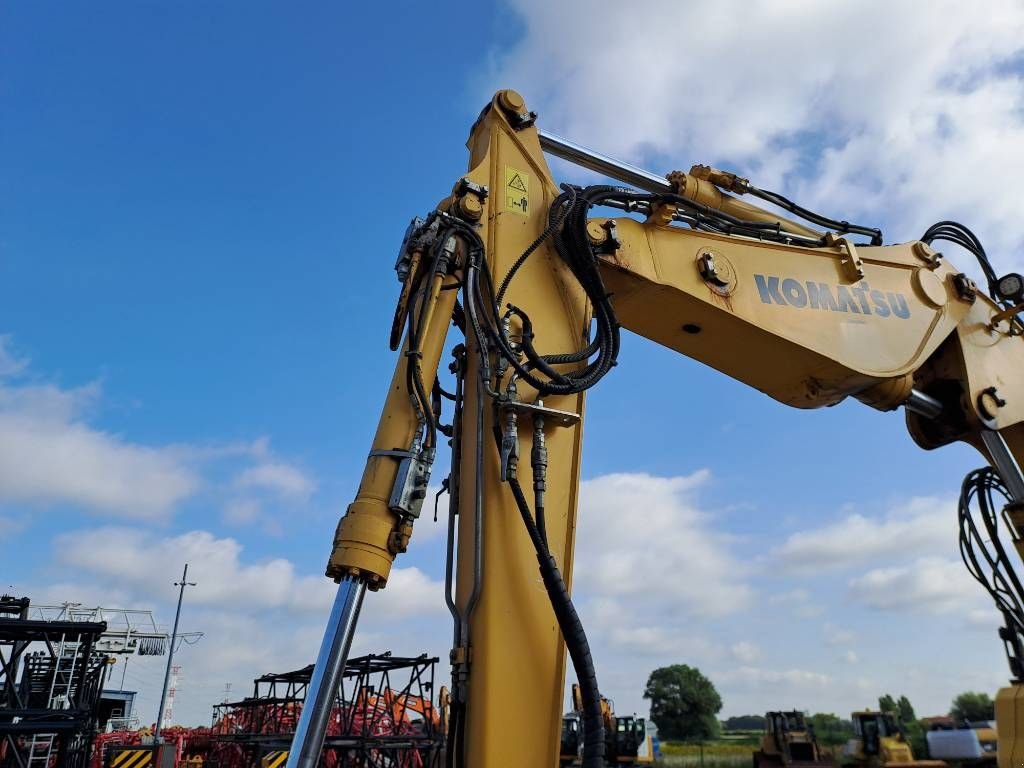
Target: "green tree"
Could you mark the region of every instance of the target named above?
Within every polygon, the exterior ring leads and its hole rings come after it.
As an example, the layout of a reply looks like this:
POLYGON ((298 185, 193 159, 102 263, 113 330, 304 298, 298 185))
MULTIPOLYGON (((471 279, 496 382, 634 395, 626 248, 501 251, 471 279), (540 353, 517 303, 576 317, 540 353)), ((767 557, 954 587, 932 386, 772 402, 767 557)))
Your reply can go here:
POLYGON ((657 727, 661 738, 683 740, 703 740, 717 737, 719 729, 717 714, 722 709, 722 701, 715 687, 698 669, 682 664, 655 669, 650 675, 643 696, 651 702, 651 718, 657 727))
POLYGON ((885 694, 879 698, 879 707, 880 711, 894 714, 898 714, 898 707, 895 699, 890 694, 885 694))
POLYGON ((842 720, 834 714, 828 713, 818 713, 810 716, 806 719, 814 732, 819 744, 832 747, 844 744, 853 736, 852 723, 842 720))
POLYGON ((900 696, 897 704, 899 716, 905 724, 917 723, 917 718, 914 709, 906 696, 900 696))
POLYGON ((964 692, 957 696, 953 701, 950 715, 958 720, 978 721, 995 719, 994 710, 994 703, 987 693, 976 692, 964 692))

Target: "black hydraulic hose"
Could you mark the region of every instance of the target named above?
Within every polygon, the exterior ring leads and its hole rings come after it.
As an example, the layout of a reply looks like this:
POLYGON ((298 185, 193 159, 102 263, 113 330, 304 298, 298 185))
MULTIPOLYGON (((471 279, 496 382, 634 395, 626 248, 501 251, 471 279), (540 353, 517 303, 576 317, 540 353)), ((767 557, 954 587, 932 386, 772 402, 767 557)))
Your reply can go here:
POLYGON ((778 193, 749 186, 746 191, 760 198, 819 226, 825 227, 843 234, 858 234, 870 237, 872 246, 881 246, 883 241, 882 233, 879 229, 837 220, 813 212, 801 206, 778 193))
POLYGON ((528 505, 518 480, 514 477, 509 479, 509 484, 525 525, 535 548, 542 578, 576 673, 583 702, 583 724, 584 744, 581 768, 600 768, 604 765, 605 735, 596 670, 585 631, 554 558, 548 549, 530 514, 528 505))
POLYGON ((572 188, 558 197, 552 207, 547 227, 535 240, 517 259, 501 283, 495 298, 497 305, 501 303, 509 285, 521 266, 560 225, 569 211, 569 207, 562 205, 561 201, 568 195, 570 202, 575 200, 576 188, 572 188), (557 215, 553 214, 557 210, 557 215))
POLYGON ((1024 591, 999 536, 995 495, 1008 499, 1008 492, 995 471, 990 466, 968 473, 963 483, 958 509, 961 555, 969 572, 990 594, 1004 618, 1004 628, 1000 632, 1014 680, 1019 680, 1024 674, 1024 669, 1021 665, 1024 633, 1024 591), (976 500, 984 528, 984 533, 977 525, 971 510, 971 502, 976 500))
POLYGON ((987 280, 990 295, 997 299, 996 285, 998 278, 978 237, 967 227, 957 222, 945 220, 932 225, 921 237, 921 241, 930 244, 935 240, 943 240, 960 246, 975 256, 987 280))

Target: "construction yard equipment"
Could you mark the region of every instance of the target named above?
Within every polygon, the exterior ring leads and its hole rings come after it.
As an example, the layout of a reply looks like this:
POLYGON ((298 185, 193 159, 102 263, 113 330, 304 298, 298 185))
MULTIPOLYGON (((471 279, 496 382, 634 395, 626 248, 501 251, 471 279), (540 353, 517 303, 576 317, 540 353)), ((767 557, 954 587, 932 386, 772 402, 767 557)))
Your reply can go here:
POLYGON ((787 768, 791 766, 798 768, 831 768, 835 765, 830 755, 822 751, 818 744, 812 729, 807 725, 803 712, 795 711, 773 711, 766 714, 765 730, 761 738, 760 748, 754 752, 753 768, 787 768))
POLYGON ((860 768, 888 768, 893 765, 903 768, 950 768, 943 760, 915 759, 904 730, 898 720, 892 713, 873 710, 853 712, 851 718, 853 723, 855 738, 847 745, 843 755, 843 764, 860 768))
MULTIPOLYGON (((439 768, 444 742, 444 707, 433 704, 435 657, 397 657, 387 653, 350 659, 331 710, 322 763, 325 768, 357 766, 388 766, 392 768, 439 768)), ((215 705, 209 759, 220 768, 281 768, 291 752, 293 736, 307 697, 313 671, 312 664, 297 671, 264 674, 254 680, 253 695, 242 700, 215 705)))
MULTIPOLYGON (((615 714, 613 701, 601 695, 602 720, 605 739, 605 764, 611 766, 624 766, 650 764, 654 759, 653 742, 645 720, 634 715, 624 716, 615 714)), ((573 710, 563 716, 560 755, 560 765, 571 765, 579 762, 582 756, 582 748, 584 739, 582 709, 583 702, 579 684, 573 684, 572 689, 573 710)))
POLYGON ((97 644, 108 626, 103 622, 31 619, 29 598, 15 598, 5 595, 0 598, 0 764, 17 768, 84 768, 88 765, 98 721, 100 696, 109 665, 107 655, 96 652, 97 644))

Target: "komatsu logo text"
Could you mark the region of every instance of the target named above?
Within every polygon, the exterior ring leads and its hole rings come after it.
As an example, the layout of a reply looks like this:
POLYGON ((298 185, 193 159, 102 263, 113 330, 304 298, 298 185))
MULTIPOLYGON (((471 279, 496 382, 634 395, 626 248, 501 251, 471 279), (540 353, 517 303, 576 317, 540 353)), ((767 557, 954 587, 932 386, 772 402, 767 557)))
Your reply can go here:
POLYGON ((755 274, 754 278, 762 303, 784 305, 801 308, 906 319, 910 318, 910 308, 904 294, 871 289, 867 282, 861 281, 851 286, 839 285, 834 286, 824 283, 812 281, 801 282, 795 279, 755 274))

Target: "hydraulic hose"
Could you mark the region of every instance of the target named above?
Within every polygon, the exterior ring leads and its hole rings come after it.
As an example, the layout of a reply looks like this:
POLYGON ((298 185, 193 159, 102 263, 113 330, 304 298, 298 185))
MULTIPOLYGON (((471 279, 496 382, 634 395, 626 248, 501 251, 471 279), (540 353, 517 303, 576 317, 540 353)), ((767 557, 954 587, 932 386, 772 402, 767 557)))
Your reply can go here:
POLYGON ((509 484, 525 525, 536 550, 541 576, 576 673, 583 702, 583 726, 584 744, 581 768, 600 768, 604 765, 605 733, 595 666, 586 634, 555 560, 548 549, 530 513, 528 505, 518 480, 514 477, 509 477, 509 484))

